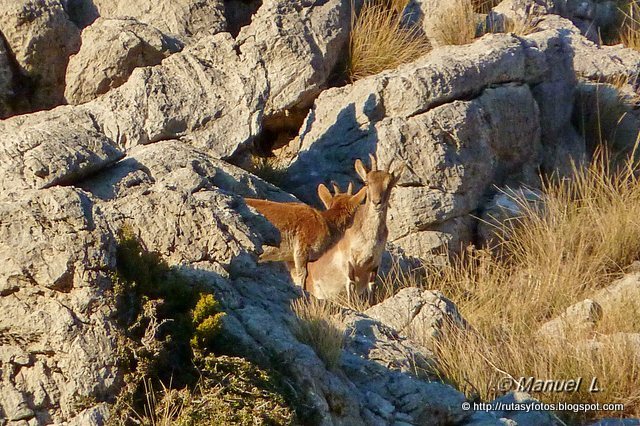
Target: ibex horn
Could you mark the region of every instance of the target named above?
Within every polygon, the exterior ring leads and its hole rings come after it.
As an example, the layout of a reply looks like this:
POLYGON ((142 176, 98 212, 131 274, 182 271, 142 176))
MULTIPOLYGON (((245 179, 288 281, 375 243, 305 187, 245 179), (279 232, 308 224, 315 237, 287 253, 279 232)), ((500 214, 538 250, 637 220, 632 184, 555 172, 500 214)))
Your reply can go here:
POLYGON ((371 171, 377 171, 377 163, 376 159, 374 155, 370 153, 369 155, 371 163, 371 171))
POLYGON ((331 182, 333 187, 334 192, 334 196, 340 194, 340 189, 336 182, 334 181, 331 182))
POLYGON ((353 195, 353 182, 349 182, 347 190, 347 195, 353 195))

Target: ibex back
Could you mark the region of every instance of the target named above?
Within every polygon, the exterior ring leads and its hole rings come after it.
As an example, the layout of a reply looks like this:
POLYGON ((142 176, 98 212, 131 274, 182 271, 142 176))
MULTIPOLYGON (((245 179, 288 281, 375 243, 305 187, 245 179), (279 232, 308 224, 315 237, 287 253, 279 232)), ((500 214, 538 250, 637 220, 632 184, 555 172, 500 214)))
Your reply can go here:
POLYGON ((321 211, 302 203, 284 203, 248 198, 244 200, 268 219, 281 232, 281 241, 278 247, 267 246, 263 248, 264 252, 260 257, 260 261, 283 261, 287 263, 292 275, 293 281, 298 285, 302 286, 306 279, 307 273, 306 265, 309 260, 315 260, 333 243, 344 233, 345 229, 350 225, 357 207, 361 204, 366 194, 364 188, 353 196, 353 186, 350 182, 347 193, 340 193, 339 188, 334 183, 334 196, 324 184, 318 185, 318 194, 327 210, 321 211))

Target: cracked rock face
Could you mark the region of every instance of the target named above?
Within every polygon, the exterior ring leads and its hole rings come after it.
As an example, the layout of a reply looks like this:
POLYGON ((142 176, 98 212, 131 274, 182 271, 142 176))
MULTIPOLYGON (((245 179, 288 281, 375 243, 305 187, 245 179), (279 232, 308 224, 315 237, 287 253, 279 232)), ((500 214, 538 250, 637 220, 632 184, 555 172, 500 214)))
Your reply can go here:
POLYGON ((213 34, 226 30, 226 24, 224 16, 224 5, 222 0, 92 0, 95 8, 95 13, 99 16, 106 18, 133 18, 141 22, 152 26, 167 34, 171 34, 179 38, 188 38, 205 34, 213 34))
POLYGON ((111 394, 118 391, 122 378, 117 366, 114 326, 110 319, 112 312, 105 291, 112 285, 107 273, 115 264, 115 242, 107 224, 86 193, 70 188, 57 188, 44 191, 26 191, 17 199, 3 199, 0 203, 0 308, 2 312, 0 316, 0 418, 18 421, 35 419, 37 424, 46 424, 71 418, 84 408, 86 398, 111 394))
POLYGON ((0 31, 4 36, 19 65, 28 75, 36 85, 33 102, 35 109, 50 108, 63 103, 65 74, 69 56, 77 52, 80 46, 80 31, 70 19, 59 0, 13 0, 0 3, 0 31))
POLYGON ((133 19, 108 19, 98 18, 94 23, 82 32, 82 45, 78 53, 71 57, 66 72, 65 100, 71 104, 79 104, 87 102, 125 83, 135 68, 140 67, 157 65, 166 57, 180 50, 182 46, 180 42, 165 35, 156 29, 133 19))

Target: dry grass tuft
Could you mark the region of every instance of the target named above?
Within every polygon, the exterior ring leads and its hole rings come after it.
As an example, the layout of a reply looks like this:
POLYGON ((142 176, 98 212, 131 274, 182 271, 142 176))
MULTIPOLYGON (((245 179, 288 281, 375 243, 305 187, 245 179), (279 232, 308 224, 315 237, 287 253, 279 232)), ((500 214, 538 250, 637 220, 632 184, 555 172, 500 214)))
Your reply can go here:
POLYGON ((277 161, 274 157, 262 157, 253 155, 251 158, 251 164, 248 171, 268 182, 276 186, 281 187, 286 181, 286 169, 280 164, 277 161))
POLYGON ((323 360, 329 369, 334 369, 339 365, 339 361, 344 341, 345 326, 335 317, 339 314, 339 309, 329 301, 319 300, 314 297, 302 297, 292 302, 291 307, 297 318, 297 320, 292 330, 295 336, 302 342, 312 347, 315 351, 319 358, 323 360))
POLYGON ((474 9, 477 13, 486 14, 488 14, 490 10, 501 2, 503 0, 472 0, 472 2, 474 9))
POLYGON ((640 4, 635 1, 629 1, 620 9, 623 16, 619 31, 619 40, 624 46, 636 50, 640 50, 640 4))
POLYGON ((365 2, 357 17, 352 14, 350 44, 349 42, 350 56, 348 71, 351 81, 355 81, 368 76, 380 73, 385 70, 396 68, 400 65, 414 61, 430 50, 430 43, 418 27, 406 27, 402 24, 401 15, 393 9, 401 7, 401 2, 392 0, 390 4, 372 1, 365 2))
POLYGON ((438 11, 433 24, 430 35, 437 45, 462 45, 471 43, 475 39, 478 21, 472 0, 451 0, 451 4, 438 11))
POLYGON ((520 19, 510 20, 506 20, 505 25, 505 33, 511 33, 520 36, 525 36, 533 33, 537 31, 540 17, 532 15, 528 15, 525 17, 520 19))
MULTIPOLYGON (((541 339, 537 334, 538 328, 573 304, 583 300, 621 274, 624 268, 640 257, 640 199, 639 164, 631 160, 616 166, 600 150, 589 167, 576 170, 574 179, 554 181, 544 186, 543 208, 522 201, 523 216, 505 226, 506 235, 496 252, 470 250, 462 258, 450 261, 444 268, 431 270, 428 276, 428 287, 444 290, 477 332, 466 334, 447 333, 437 348, 442 375, 468 394, 490 400, 502 394, 497 386, 499 380, 511 376, 515 378, 531 376, 544 379, 597 378, 602 392, 590 392, 585 384, 575 393, 552 392, 533 395, 545 402, 625 403, 625 415, 640 415, 640 359, 624 344, 603 344, 597 351, 589 347, 587 340, 594 337, 585 333, 572 335, 565 340, 541 339)), ((603 321, 609 331, 640 312, 606 313, 603 321)), ((640 321, 635 323, 617 331, 640 332, 640 321)), ((588 412, 586 416, 613 415, 609 413, 588 412)))

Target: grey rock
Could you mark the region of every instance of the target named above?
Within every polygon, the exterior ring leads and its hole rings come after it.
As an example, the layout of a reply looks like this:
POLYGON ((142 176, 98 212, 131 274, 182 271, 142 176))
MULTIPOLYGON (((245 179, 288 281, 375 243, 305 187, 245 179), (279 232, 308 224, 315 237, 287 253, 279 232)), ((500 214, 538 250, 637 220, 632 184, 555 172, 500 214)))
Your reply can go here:
POLYGON ((265 111, 266 116, 295 107, 302 108, 309 106, 321 90, 325 88, 332 73, 345 56, 350 26, 351 6, 349 2, 337 0, 320 1, 316 0, 306 0, 294 3, 286 0, 265 0, 263 4, 252 18, 251 24, 242 28, 237 38, 239 49, 244 52, 251 50, 257 50, 265 67, 269 84, 269 95, 265 111))
MULTIPOLYGON (((184 0, 92 0, 97 14, 104 18, 132 18, 156 28, 165 33, 174 35, 181 39, 198 38, 204 35, 218 33, 226 30, 226 23, 224 15, 224 4, 222 0, 202 0, 196 1, 184 0)), ((92 10, 87 10, 91 14, 92 10)))
POLYGON ((24 191, 19 198, 0 200, 0 283, 0 343, 0 412, 14 419, 44 418, 56 423, 74 417, 78 400, 116 393, 123 377, 117 365, 115 324, 109 319, 113 313, 109 299, 103 296, 111 284, 107 273, 115 264, 115 241, 104 219, 86 194, 72 188, 54 188, 45 190, 24 191))
POLYGON ((61 107, 56 109, 33 114, 17 116, 0 122, 0 191, 5 194, 14 193, 26 188, 45 188, 55 185, 72 183, 118 160, 124 155, 111 140, 104 135, 91 114, 83 108, 61 107))
POLYGON ((165 57, 182 49, 181 43, 166 36, 156 29, 133 19, 107 19, 99 18, 82 32, 82 45, 78 53, 71 56, 66 72, 66 80, 65 97, 67 102, 73 104, 85 103, 110 90, 123 84, 137 67, 158 65, 165 57))
POLYGON ((437 291, 421 290, 413 286, 399 291, 396 295, 368 309, 364 313, 386 325, 392 327, 402 335, 417 340, 428 349, 433 350, 433 343, 447 332, 447 327, 456 327, 463 330, 467 325, 454 304, 441 293, 437 291))
POLYGON ((65 74, 69 56, 78 51, 80 44, 80 31, 70 19, 59 0, 13 0, 0 3, 0 29, 20 66, 37 85, 34 94, 34 108, 39 109, 51 108, 63 102, 65 74))
POLYGON ((215 157, 225 158, 231 155, 240 147, 249 143, 260 131, 261 118, 268 87, 263 67, 259 64, 259 57, 250 52, 239 55, 235 42, 227 32, 203 37, 180 52, 171 56, 155 67, 137 68, 126 83, 116 89, 86 105, 96 116, 106 135, 122 146, 129 148, 136 145, 172 139, 181 138, 199 148, 206 149, 215 157))
POLYGON ((538 335, 549 338, 565 339, 573 333, 582 333, 592 331, 597 323, 603 317, 603 309, 598 303, 590 299, 587 299, 569 307, 558 317, 542 325, 538 331, 538 335))

